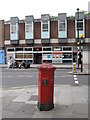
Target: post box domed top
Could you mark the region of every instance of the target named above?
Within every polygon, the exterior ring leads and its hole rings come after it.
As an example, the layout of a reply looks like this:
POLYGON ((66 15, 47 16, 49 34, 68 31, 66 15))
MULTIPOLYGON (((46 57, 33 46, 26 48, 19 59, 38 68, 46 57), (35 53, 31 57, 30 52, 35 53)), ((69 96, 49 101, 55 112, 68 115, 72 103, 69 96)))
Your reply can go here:
POLYGON ((55 70, 57 68, 55 67, 50 64, 48 63, 50 62, 46 62, 40 66, 36 67, 39 69, 51 69, 55 70))

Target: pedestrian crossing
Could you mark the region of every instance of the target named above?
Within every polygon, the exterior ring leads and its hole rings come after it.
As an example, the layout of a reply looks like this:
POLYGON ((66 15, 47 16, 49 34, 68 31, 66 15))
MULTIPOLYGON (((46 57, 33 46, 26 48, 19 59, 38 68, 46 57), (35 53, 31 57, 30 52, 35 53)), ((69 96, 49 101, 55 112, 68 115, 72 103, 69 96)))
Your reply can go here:
POLYGON ((78 86, 79 86, 79 82, 77 78, 77 75, 73 75, 74 80, 74 84, 78 86))

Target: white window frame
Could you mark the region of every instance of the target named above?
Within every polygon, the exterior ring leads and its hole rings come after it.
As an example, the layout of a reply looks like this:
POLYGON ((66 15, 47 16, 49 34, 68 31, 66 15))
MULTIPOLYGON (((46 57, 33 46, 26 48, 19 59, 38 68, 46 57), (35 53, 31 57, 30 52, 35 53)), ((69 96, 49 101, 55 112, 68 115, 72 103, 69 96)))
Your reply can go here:
POLYGON ((48 21, 42 21, 42 32, 48 32, 49 30, 49 25, 48 21), (47 29, 43 29, 43 25, 47 25, 48 28, 47 29))
POLYGON ((16 24, 10 24, 10 40, 13 40, 11 38, 11 34, 16 34, 17 39, 19 39, 19 28, 18 23, 14 23, 16 24), (15 27, 15 32, 12 32, 12 27, 15 27))
MULTIPOLYGON (((83 37, 85 37, 85 19, 81 19, 83 20, 83 37)), ((77 34, 76 36, 77 30, 77 22, 79 21, 75 20, 75 35, 77 39, 77 34)))
POLYGON ((64 38, 67 38, 67 20, 65 18, 65 22, 60 22, 58 19, 58 38, 59 36, 59 31, 60 33, 59 27, 59 23, 65 23, 65 27, 66 37, 64 38))
POLYGON ((16 28, 17 30, 16 24, 11 24, 11 34, 16 34, 16 28))
POLYGON ((28 25, 27 23, 25 25, 25 32, 28 33, 32 33, 33 32, 33 28, 32 23, 31 21, 28 25), (28 30, 27 31, 27 26, 28 26, 28 30))
POLYGON ((26 33, 32 33, 33 35, 32 37, 34 38, 34 23, 32 22, 31 22, 27 24, 25 21, 25 40, 26 38, 26 33), (31 29, 30 32, 26 32, 26 25, 30 25, 33 27, 31 29))
POLYGON ((41 21, 41 36, 42 38, 42 33, 47 32, 49 33, 48 39, 49 37, 50 39, 50 21, 48 19, 48 31, 43 31, 42 26, 42 22, 44 21, 41 21))

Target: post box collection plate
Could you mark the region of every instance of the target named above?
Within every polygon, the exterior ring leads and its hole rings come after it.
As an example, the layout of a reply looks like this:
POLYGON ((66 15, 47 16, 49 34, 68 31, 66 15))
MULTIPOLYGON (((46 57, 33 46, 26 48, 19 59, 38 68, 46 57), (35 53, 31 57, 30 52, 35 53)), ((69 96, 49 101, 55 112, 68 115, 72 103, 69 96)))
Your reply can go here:
POLYGON ((42 80, 42 83, 45 87, 47 84, 47 80, 43 79, 45 80, 42 80))

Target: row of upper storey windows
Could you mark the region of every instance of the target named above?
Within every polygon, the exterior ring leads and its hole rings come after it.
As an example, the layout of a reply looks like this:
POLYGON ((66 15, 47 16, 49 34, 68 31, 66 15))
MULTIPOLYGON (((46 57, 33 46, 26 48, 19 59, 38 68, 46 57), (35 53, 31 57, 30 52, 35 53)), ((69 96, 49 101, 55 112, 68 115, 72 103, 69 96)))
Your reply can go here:
MULTIPOLYGON (((70 32, 69 28, 67 29, 67 23, 68 25, 67 20, 68 22, 67 17, 65 13, 62 14, 58 14, 58 21, 57 19, 58 25, 57 24, 58 28, 57 26, 58 31, 57 29, 58 33, 58 38, 67 38, 67 34, 69 29, 70 32)), ((41 34, 41 39, 49 39, 50 37, 51 26, 49 25, 51 25, 50 22, 50 17, 47 13, 47 15, 42 15, 41 18, 40 22, 41 26, 41 32, 40 36, 41 34)), ((34 39, 34 31, 35 33, 34 28, 34 17, 32 16, 26 16, 25 19, 25 39, 34 39)), ((77 39, 78 35, 78 30, 79 32, 79 38, 82 33, 85 38, 85 24, 84 13, 81 13, 81 17, 79 14, 80 18, 78 19, 77 20, 77 15, 76 13, 75 20, 75 26, 70 26, 70 27, 74 27, 75 31, 75 36, 77 39)), ((11 17, 10 22, 10 39, 13 40, 18 40, 19 38, 19 21, 18 17, 11 17)), ((38 33, 38 29, 37 27, 37 31, 38 33)), ((55 34, 54 32, 53 34, 55 34)), ((53 28, 54 30, 54 27, 53 28)), ((72 31, 71 32, 72 34, 72 31)), ((74 36, 73 37, 74 39, 74 36)))

